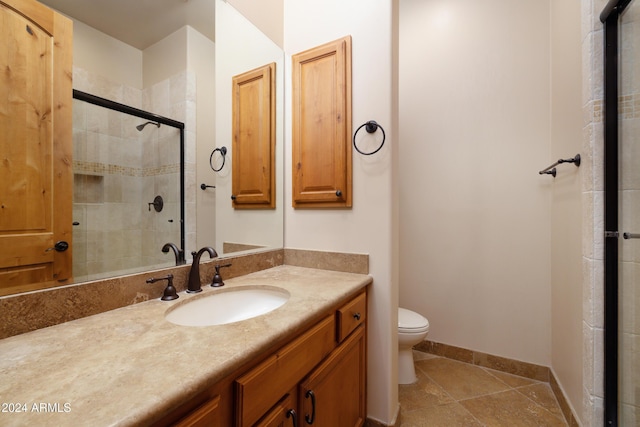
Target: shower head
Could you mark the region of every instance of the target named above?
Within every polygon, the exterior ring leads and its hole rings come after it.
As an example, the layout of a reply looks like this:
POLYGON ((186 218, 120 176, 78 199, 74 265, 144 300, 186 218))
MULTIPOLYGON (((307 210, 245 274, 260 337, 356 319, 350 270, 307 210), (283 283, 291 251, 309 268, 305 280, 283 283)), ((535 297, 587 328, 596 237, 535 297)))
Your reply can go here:
POLYGON ((157 126, 158 128, 160 127, 160 123, 148 121, 148 122, 145 123, 140 125, 136 126, 136 128, 138 131, 142 131, 148 124, 152 124, 157 126))

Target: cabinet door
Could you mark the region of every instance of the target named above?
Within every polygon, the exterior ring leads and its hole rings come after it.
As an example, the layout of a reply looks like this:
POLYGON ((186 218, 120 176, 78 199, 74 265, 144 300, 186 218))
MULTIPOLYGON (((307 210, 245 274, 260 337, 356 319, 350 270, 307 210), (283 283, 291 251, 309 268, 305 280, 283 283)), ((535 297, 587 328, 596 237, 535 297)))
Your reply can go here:
POLYGON ((232 108, 233 112, 232 175, 232 203, 234 208, 275 208, 275 118, 275 62, 262 67, 233 77, 233 93, 232 108))
POLYGON ((361 326, 317 368, 301 383, 298 396, 300 411, 299 425, 303 426, 313 424, 314 427, 363 426, 366 415, 366 368, 365 327, 361 326))
POLYGON ((288 394, 271 409, 254 427, 287 427, 289 426, 293 427, 300 426, 299 421, 299 416, 297 412, 295 390, 293 392, 288 394))
POLYGON ((351 37, 346 37, 298 54, 293 55, 292 108, 293 133, 292 140, 293 179, 293 207, 352 207, 351 106, 351 37))
POLYGON ((72 123, 72 21, 33 0, 0 0, 0 35, 3 45, 0 51, 0 152, 2 159, 0 163, 0 296, 36 289, 69 284, 72 272, 72 123))

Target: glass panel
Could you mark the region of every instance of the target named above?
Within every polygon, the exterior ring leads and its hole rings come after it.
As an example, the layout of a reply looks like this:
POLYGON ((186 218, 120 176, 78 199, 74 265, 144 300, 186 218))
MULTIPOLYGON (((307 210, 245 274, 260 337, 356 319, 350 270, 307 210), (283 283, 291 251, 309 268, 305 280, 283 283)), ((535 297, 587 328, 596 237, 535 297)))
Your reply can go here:
POLYGON ((620 173, 619 171, 620 228, 621 232, 626 232, 625 238, 620 239, 619 290, 619 419, 622 426, 640 425, 640 6, 635 2, 628 6, 620 20, 620 68, 619 89, 620 173))
POLYGON ((174 251, 163 253, 161 249, 165 243, 171 242, 180 247, 181 236, 180 187, 180 130, 169 126, 150 123, 138 130, 147 120, 74 99, 73 136, 74 140, 73 269, 75 282, 91 280, 145 270, 155 267, 175 265, 174 251))

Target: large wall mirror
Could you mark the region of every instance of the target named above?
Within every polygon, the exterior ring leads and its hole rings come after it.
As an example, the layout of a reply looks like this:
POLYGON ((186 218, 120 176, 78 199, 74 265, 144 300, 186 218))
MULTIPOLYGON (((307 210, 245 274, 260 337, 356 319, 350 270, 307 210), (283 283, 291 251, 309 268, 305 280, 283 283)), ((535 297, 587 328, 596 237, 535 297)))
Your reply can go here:
MULTIPOLYGON (((188 262, 190 253, 204 246, 214 247, 221 256, 283 247, 283 145, 284 56, 282 49, 225 0, 155 0, 152 8, 144 3, 125 0, 40 0, 46 5, 63 13, 74 20, 74 89, 173 120, 184 124, 184 252, 188 262), (272 62, 276 62, 276 208, 259 211, 239 211, 232 208, 231 193, 233 155, 231 129, 231 92, 233 76, 272 62), (228 150, 224 167, 216 172, 209 163, 220 166, 218 155, 210 156, 215 149, 223 146, 228 150)), ((175 226, 178 220, 179 190, 164 200, 165 207, 159 212, 154 204, 161 179, 137 181, 125 176, 128 170, 146 170, 149 157, 143 149, 131 150, 131 138, 151 144, 163 162, 153 170, 179 162, 179 132, 169 126, 148 125, 141 130, 136 129, 146 121, 127 116, 116 119, 112 113, 99 111, 93 106, 74 101, 74 162, 75 185, 74 192, 74 222, 84 225, 100 204, 110 206, 93 220, 93 229, 74 234, 74 259, 85 264, 74 268, 75 283, 175 265, 173 251, 162 252, 163 244, 170 242, 180 246, 181 237, 175 226), (114 211, 118 203, 137 203, 136 214, 156 220, 151 232, 132 233, 123 228, 132 216, 114 211), (95 157, 115 150, 108 144, 119 144, 120 155, 128 162, 124 169, 114 167, 114 172, 104 172, 105 166, 95 157), (90 255, 92 240, 109 239, 113 242, 90 255), (94 131, 97 125, 117 128, 116 136, 94 131), (146 193, 130 198, 127 191, 133 185, 140 186, 146 193), (92 273, 87 266, 93 262, 102 266, 99 273, 92 273), (177 155, 175 162, 162 157, 177 155)))

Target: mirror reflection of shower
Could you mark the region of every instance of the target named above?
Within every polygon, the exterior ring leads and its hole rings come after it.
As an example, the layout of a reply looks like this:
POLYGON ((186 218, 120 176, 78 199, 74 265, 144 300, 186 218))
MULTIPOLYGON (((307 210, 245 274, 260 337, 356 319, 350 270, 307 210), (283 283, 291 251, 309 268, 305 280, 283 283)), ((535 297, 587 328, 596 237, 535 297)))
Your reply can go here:
POLYGON ((103 105, 92 102, 91 95, 74 90, 74 127, 73 258, 74 281, 78 282, 173 265, 176 261, 161 251, 164 243, 173 242, 183 250, 183 208, 181 150, 182 141, 181 130, 169 119, 163 118, 157 121, 152 118, 138 116, 125 112, 132 110, 148 114, 152 113, 120 104, 117 111, 108 103, 103 105), (160 195, 164 202, 161 210, 151 208, 149 203, 160 195))
POLYGON ((159 128, 160 128, 161 124, 156 122, 148 121, 147 122, 136 126, 136 128, 138 131, 142 131, 146 126, 150 124, 155 125, 159 128))

